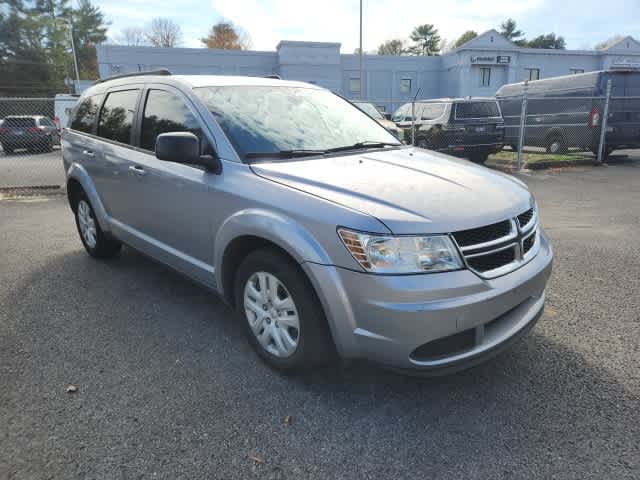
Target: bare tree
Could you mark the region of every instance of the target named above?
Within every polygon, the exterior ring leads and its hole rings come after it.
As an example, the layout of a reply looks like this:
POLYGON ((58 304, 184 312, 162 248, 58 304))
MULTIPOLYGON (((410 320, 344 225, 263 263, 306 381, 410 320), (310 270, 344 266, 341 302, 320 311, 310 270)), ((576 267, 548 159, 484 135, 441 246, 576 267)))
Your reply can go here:
POLYGON ((595 50, 604 50, 623 39, 624 37, 623 35, 617 34, 613 36, 604 41, 599 43, 594 46, 595 50))
POLYGON ((170 48, 175 47, 181 43, 182 39, 182 32, 180 26, 170 19, 157 17, 153 19, 145 35, 149 43, 155 47, 166 47, 170 48))
POLYGON ((127 27, 129 28, 124 28, 116 38, 116 42, 128 46, 141 46, 146 44, 147 42, 145 33, 143 29, 138 27, 127 27))
POLYGON ((208 48, 217 49, 245 50, 249 49, 251 45, 251 41, 248 34, 239 27, 228 21, 222 21, 212 26, 207 36, 200 41, 208 48))
POLYGON ((404 45, 404 41, 400 39, 392 39, 386 41, 378 46, 377 53, 379 55, 402 55, 405 50, 404 45))

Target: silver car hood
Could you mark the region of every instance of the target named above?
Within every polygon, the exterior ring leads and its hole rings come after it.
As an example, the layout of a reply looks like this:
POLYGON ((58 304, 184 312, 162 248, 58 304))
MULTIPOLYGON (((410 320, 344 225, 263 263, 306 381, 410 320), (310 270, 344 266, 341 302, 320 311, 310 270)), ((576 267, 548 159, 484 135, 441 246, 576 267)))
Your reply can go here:
POLYGON ((421 149, 407 147, 384 151, 370 151, 360 154, 280 162, 258 163, 251 166, 257 175, 373 216, 385 224, 393 233, 402 234, 427 233, 446 233, 491 224, 522 213, 532 205, 533 199, 525 184, 514 178, 468 161, 421 149))

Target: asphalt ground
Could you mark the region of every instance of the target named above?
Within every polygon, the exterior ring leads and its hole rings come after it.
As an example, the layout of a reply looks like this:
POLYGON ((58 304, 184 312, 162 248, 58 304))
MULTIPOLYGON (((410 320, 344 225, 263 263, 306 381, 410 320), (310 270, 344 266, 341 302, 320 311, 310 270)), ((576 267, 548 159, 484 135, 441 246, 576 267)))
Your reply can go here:
POLYGON ((427 379, 404 377, 364 364, 322 370, 298 377, 284 377, 265 366, 251 350, 233 313, 215 296, 128 248, 113 261, 93 261, 83 250, 64 196, 0 200, 0 479, 166 479, 407 479, 639 479, 640 467, 640 163, 607 167, 555 170, 520 175, 538 197, 544 225, 557 253, 546 312, 530 335, 500 356, 474 369, 450 377, 427 379), (77 393, 67 393, 68 385, 77 386, 77 393))

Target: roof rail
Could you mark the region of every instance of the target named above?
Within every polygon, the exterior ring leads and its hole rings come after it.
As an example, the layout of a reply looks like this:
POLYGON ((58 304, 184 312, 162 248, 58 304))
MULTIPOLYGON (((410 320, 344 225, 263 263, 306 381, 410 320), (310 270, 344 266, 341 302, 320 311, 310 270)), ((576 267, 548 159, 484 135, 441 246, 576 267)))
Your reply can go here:
POLYGON ((137 72, 122 74, 109 77, 102 79, 98 79, 92 84, 95 85, 108 81, 123 78, 138 76, 169 76, 173 74, 167 69, 161 69, 157 70, 140 72, 137 72))
POLYGON ((267 74, 269 75, 266 75, 262 78, 274 79, 276 79, 280 80, 281 79, 280 75, 274 74, 267 74))

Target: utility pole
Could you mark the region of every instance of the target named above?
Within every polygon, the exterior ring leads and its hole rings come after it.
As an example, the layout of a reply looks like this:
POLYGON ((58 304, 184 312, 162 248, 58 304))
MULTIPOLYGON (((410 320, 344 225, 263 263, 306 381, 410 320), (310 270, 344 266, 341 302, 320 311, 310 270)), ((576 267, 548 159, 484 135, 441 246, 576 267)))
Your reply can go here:
POLYGON ((359 42, 359 65, 360 87, 360 98, 363 99, 363 85, 364 87, 363 78, 363 27, 363 0, 360 0, 360 19, 359 42))
POLYGON ((67 19, 66 21, 69 27, 69 32, 71 43, 73 57, 76 76, 76 87, 73 92, 77 94, 80 87, 79 71, 77 58, 73 36, 73 27, 71 21, 67 19))

